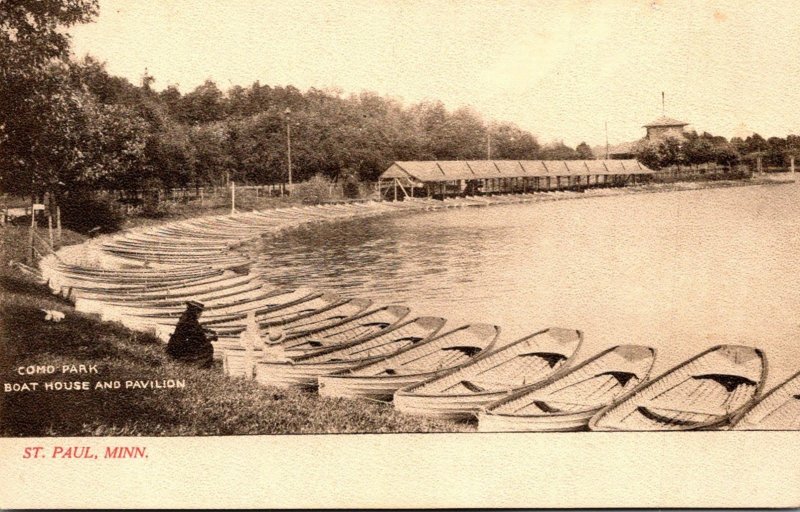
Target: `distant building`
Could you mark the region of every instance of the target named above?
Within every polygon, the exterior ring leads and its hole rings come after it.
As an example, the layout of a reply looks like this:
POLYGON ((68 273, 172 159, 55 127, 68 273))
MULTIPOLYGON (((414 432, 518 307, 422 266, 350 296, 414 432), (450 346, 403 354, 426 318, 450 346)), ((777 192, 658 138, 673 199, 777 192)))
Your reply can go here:
POLYGON ((625 143, 612 144, 607 147, 604 145, 593 146, 591 149, 593 154, 596 159, 604 159, 621 160, 634 159, 634 148, 637 142, 623 142, 625 143))
POLYGON ((683 138, 685 136, 684 129, 689 123, 682 122, 665 116, 661 116, 648 124, 644 125, 647 131, 646 136, 647 139, 654 140, 663 139, 669 137, 683 138))
POLYGON ((654 172, 634 159, 626 160, 490 160, 468 161, 395 161, 379 178, 379 188, 382 196, 397 199, 405 197, 442 197, 460 195, 523 193, 554 190, 579 189, 596 186, 623 186, 629 183, 634 184, 647 179, 654 172))
MULTIPOLYGON (((652 140, 661 140, 668 137, 684 138, 685 134, 684 128, 690 124, 665 116, 661 116, 643 127, 647 129, 645 139, 652 140)), ((635 147, 638 141, 633 141, 609 145, 607 148, 604 144, 592 147, 592 151, 595 158, 600 159, 626 160, 635 158, 635 147)))

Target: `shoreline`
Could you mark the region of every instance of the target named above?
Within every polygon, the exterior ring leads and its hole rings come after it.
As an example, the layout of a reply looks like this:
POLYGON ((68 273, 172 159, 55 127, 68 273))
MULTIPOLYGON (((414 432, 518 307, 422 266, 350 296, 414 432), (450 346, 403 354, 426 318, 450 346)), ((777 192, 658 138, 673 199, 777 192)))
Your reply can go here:
MULTIPOLYGON (((591 188, 580 191, 540 191, 523 194, 515 194, 457 197, 440 200, 424 198, 410 198, 395 203, 415 203, 426 206, 403 209, 393 213, 436 210, 463 207, 477 207, 509 204, 532 203, 658 193, 683 192, 725 188, 788 185, 795 181, 764 178, 752 178, 748 180, 722 180, 645 184, 625 187, 591 188)), ((54 252, 57 259, 67 264, 83 266, 93 269, 113 269, 145 267, 139 262, 110 255, 100 245, 128 235, 145 233, 178 223, 211 221, 217 219, 235 219, 239 216, 254 213, 282 212, 288 210, 313 209, 321 205, 305 206, 284 206, 247 212, 239 211, 235 213, 201 215, 184 218, 168 218, 157 222, 134 226, 86 240, 81 243, 63 246, 54 252)), ((285 230, 298 227, 309 222, 319 221, 319 218, 310 217, 291 226, 284 226, 259 233, 229 245, 232 251, 249 257, 249 253, 243 249, 250 241, 271 235, 278 235, 285 230)), ((371 205, 394 204, 394 201, 368 201, 346 203, 352 205, 371 205)), ((162 268, 166 270, 175 266, 150 262, 150 268, 162 268)), ((347 218, 330 218, 328 222, 347 220, 347 218)), ((43 261, 50 256, 41 259, 38 264, 41 271, 43 261)))

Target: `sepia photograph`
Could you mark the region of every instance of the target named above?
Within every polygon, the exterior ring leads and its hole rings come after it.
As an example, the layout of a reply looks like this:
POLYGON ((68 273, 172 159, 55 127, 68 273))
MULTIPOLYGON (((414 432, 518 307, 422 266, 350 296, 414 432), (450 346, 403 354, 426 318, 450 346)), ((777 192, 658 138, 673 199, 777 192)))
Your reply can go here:
POLYGON ((800 506, 798 456, 790 454, 800 428, 800 110, 800 31, 793 2, 666 0, 327 1, 223 0, 5 0, 0 3, 0 468, 11 476, 0 507, 89 506, 401 507, 800 506), (39 498, 23 492, 24 481, 41 483, 39 498), (203 476, 186 475, 179 467, 195 467, 203 476), (119 479, 127 493, 110 495, 119 479))

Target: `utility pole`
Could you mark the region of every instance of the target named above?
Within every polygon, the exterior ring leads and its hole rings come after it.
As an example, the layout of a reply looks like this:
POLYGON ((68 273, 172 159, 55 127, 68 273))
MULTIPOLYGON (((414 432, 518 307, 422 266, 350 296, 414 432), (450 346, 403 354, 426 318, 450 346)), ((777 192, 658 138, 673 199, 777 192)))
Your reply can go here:
POLYGON ((491 160, 491 133, 488 129, 487 132, 487 160, 491 160))
POLYGON ((608 129, 608 124, 606 120, 605 122, 605 126, 606 144, 606 153, 605 157, 607 161, 609 158, 609 148, 608 129))
POLYGON ((663 90, 662 93, 662 116, 665 116, 665 94, 663 90))
POLYGON ((291 117, 290 119, 291 112, 290 108, 287 107, 285 111, 287 126, 287 152, 288 174, 288 185, 291 194, 292 182, 292 171, 291 148, 291 117))

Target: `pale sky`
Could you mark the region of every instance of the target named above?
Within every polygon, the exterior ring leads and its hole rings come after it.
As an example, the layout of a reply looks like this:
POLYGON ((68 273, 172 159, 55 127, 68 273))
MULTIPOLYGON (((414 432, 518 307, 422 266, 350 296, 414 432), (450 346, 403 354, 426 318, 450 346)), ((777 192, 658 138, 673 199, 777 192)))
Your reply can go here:
POLYGON ((138 83, 146 67, 155 78, 157 90, 175 83, 183 93, 212 78, 223 91, 234 85, 248 86, 258 79, 262 84, 341 89, 345 94, 366 90, 412 102, 438 98, 450 109, 469 104, 489 120, 511 121, 535 133, 543 143, 562 138, 571 147, 584 140, 592 145, 604 143, 606 121, 611 143, 639 139, 644 133, 642 125, 661 115, 661 91, 666 92, 666 114, 687 122, 694 128, 730 138, 742 124, 766 137, 800 133, 800 8, 793 2, 658 0, 415 1, 175 0, 101 0, 97 22, 71 29, 76 55, 90 54, 106 62, 110 72, 138 83))

